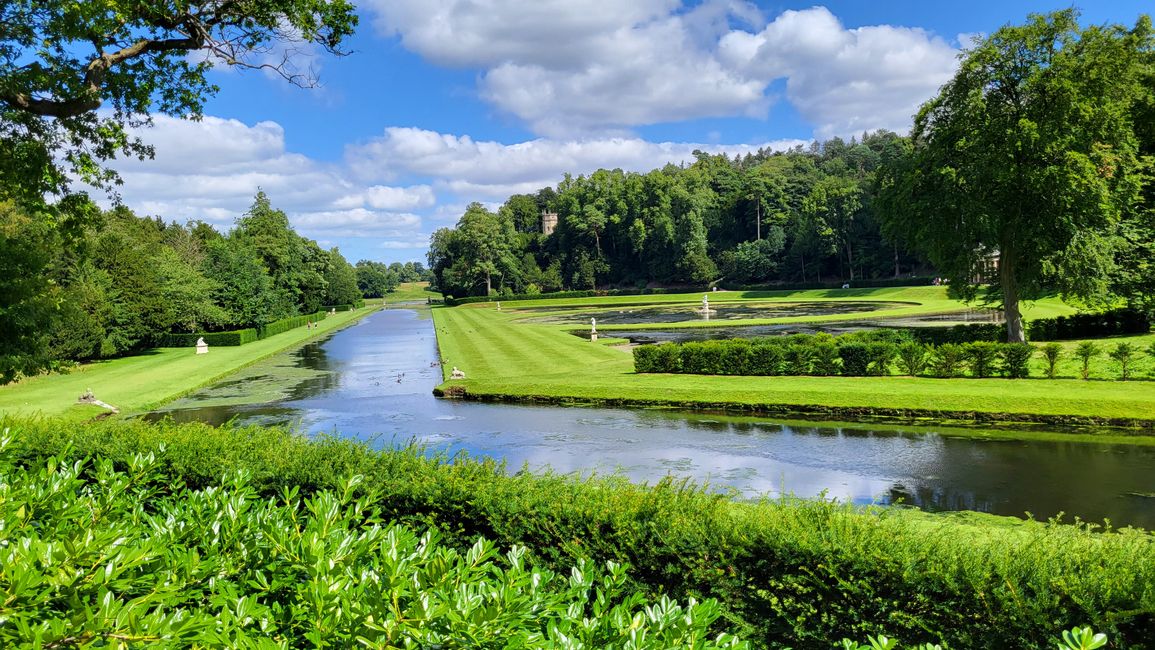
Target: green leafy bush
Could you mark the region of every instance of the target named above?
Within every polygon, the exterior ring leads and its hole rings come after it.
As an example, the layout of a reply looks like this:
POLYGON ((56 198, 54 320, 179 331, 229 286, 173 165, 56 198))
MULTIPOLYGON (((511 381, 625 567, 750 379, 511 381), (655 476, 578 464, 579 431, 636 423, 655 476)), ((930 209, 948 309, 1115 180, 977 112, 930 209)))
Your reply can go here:
POLYGON ((882 341, 867 344, 866 351, 869 362, 866 374, 873 376, 885 376, 890 374, 890 367, 897 353, 897 348, 893 343, 882 341))
POLYGON ((1058 343, 1049 343, 1039 348, 1044 358, 1047 365, 1046 370, 1046 374, 1048 378, 1052 379, 1056 378, 1057 366, 1063 355, 1063 346, 1058 343))
POLYGON ((1030 374, 1030 361, 1035 351, 1034 347, 1025 343, 1007 343, 1000 345, 1001 366, 1003 374, 1009 378, 1016 379, 1027 378, 1030 374))
MULTIPOLYGON (((669 479, 645 488, 615 477, 590 479, 508 472, 499 462, 427 455, 416 449, 374 451, 352 442, 321 438, 313 440, 278 429, 106 421, 83 425, 41 421, 1 421, 17 435, 13 466, 45 466, 45 457, 63 454, 62 467, 76 459, 97 455, 126 472, 134 455, 167 446, 156 458, 170 486, 232 489, 220 477, 245 471, 247 485, 267 501, 289 492, 304 502, 325 491, 342 494, 341 476, 364 475, 353 500, 367 494, 379 520, 419 530, 438 528, 444 546, 465 554, 481 535, 503 548, 526 545, 528 564, 564 574, 582 558, 630 564, 625 593, 664 594, 676 600, 716 598, 732 630, 759 647, 829 648, 831 639, 892 635, 907 644, 938 643, 954 648, 1055 648, 1055 629, 1086 624, 1111 636, 1114 647, 1127 650, 1148 649, 1155 616, 1155 543, 1148 532, 1129 530, 1094 531, 1091 527, 1029 522, 1011 526, 969 523, 896 509, 862 508, 828 502, 787 499, 746 503, 669 479)), ((207 514, 183 528, 187 535, 207 534, 216 520, 207 514)), ((227 512, 220 520, 221 536, 233 530, 227 512)), ((219 562, 240 561, 245 555, 222 553, 219 562)), ((142 511, 155 500, 140 498, 132 506, 142 511)), ((288 580, 277 587, 286 594, 299 587, 288 580)), ((18 484, 0 480, 8 491, 18 484)))
POLYGON ((971 371, 972 376, 978 378, 985 378, 991 376, 998 356, 999 348, 997 343, 982 341, 978 341, 964 345, 964 351, 965 357, 971 371))
POLYGON ((638 346, 632 349, 635 362, 635 370, 639 373, 676 373, 681 372, 681 347, 675 344, 654 345, 638 346))
POLYGON ((779 342, 764 340, 755 340, 752 346, 749 371, 751 375, 760 376, 775 376, 783 374, 783 367, 785 355, 785 349, 779 342))
POLYGON ((1125 342, 1120 342, 1109 352, 1109 356, 1119 364, 1120 368, 1120 379, 1126 381, 1131 378, 1133 361, 1138 351, 1137 347, 1125 342))
POLYGON ((839 360, 840 354, 839 347, 831 336, 827 335, 823 338, 817 338, 811 345, 811 366, 813 374, 821 376, 831 376, 839 374, 840 370, 839 360))
MULTIPOLYGON (((171 481, 154 455, 134 454, 120 471, 110 459, 71 461, 61 457, 42 458, 28 468, 17 466, 8 453, 0 457, 0 516, 6 540, 0 547, 1 644, 7 647, 302 647, 325 648, 377 647, 630 648, 749 648, 731 634, 708 634, 722 612, 717 600, 677 602, 663 595, 652 602, 627 586, 626 567, 611 561, 601 570, 583 559, 564 576, 530 564, 526 547, 516 546, 501 555, 494 544, 480 537, 465 551, 445 545, 435 530, 419 534, 387 521, 379 504, 382 495, 360 476, 337 480, 336 488, 302 497, 296 488, 284 489, 276 499, 262 499, 244 472, 226 473, 222 485, 193 490, 171 481)), ((11 440, 2 438, 0 455, 11 440)))
POLYGON ((966 349, 961 344, 945 343, 934 348, 931 363, 932 372, 936 378, 953 378, 962 376, 962 372, 966 356, 966 349))
POLYGON ((867 344, 855 343, 850 343, 839 346, 839 354, 842 361, 842 374, 848 376, 865 376, 870 362, 869 350, 867 344))
POLYGON ((1081 377, 1085 380, 1089 379, 1091 360, 1101 354, 1101 350, 1098 345, 1091 341, 1084 341, 1079 344, 1075 351, 1075 356, 1079 359, 1081 364, 1080 371, 1081 377))
POLYGON ((901 372, 910 376, 918 376, 926 369, 927 365, 928 347, 924 344, 912 341, 902 344, 898 349, 898 364, 901 372))

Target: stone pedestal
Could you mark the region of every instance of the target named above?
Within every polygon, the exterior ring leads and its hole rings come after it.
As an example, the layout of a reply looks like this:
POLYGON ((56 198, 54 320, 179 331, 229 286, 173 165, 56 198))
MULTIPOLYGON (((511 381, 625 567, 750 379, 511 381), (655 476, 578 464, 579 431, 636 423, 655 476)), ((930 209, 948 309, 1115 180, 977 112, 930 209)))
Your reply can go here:
POLYGON ((590 341, 595 343, 598 339, 598 333, 595 331, 590 333, 590 341))

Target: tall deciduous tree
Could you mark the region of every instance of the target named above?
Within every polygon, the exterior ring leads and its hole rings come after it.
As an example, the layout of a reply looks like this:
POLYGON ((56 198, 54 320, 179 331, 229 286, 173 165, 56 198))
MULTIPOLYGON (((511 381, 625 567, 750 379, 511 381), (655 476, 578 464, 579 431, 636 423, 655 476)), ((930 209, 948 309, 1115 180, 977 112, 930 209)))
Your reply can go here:
POLYGON ((985 257, 998 256, 997 284, 1011 342, 1025 340, 1020 303, 1051 286, 1086 301, 1105 296, 1121 214, 1136 200, 1141 185, 1132 108, 1141 91, 1141 63, 1152 42, 1151 21, 1144 16, 1132 30, 1117 26, 1080 29, 1074 9, 1033 17, 1023 26, 1006 26, 964 53, 958 72, 936 97, 921 108, 912 131, 913 151, 903 164, 889 169, 882 183, 882 204, 890 233, 906 235, 964 294, 975 296, 985 257))
POLYGON ((151 156, 150 147, 125 133, 127 128, 146 124, 154 111, 182 118, 200 116, 206 99, 216 91, 205 75, 213 65, 272 69, 296 84, 307 85, 314 81, 310 71, 295 67, 292 42, 303 43, 337 54, 358 20, 349 0, 178 0, 77 2, 73 0, 7 0, 0 5, 0 189, 35 202, 45 195, 65 192, 71 175, 96 185, 106 185, 116 177, 101 164, 116 155, 151 156))

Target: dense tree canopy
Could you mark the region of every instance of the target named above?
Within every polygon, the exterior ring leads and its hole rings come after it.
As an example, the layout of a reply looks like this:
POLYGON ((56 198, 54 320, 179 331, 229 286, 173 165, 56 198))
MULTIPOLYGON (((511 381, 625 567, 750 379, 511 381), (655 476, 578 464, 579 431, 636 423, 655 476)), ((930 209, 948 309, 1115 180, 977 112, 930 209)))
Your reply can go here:
MULTIPOLYGON (((123 206, 95 214, 72 246, 63 247, 59 230, 9 201, 0 204, 0 272, 11 275, 0 298, 12 306, 0 314, 0 383, 67 362, 120 356, 154 345, 161 335, 259 327, 281 318, 311 313, 328 306, 354 303, 362 297, 357 271, 336 248, 326 250, 292 230, 286 217, 262 192, 229 233, 223 234, 199 221, 184 225, 139 217, 123 206)), ((418 272, 419 265, 398 265, 399 271, 418 272)), ((392 275, 385 264, 373 263, 392 275)))
POLYGON ((567 176, 554 188, 545 188, 533 195, 514 195, 493 214, 477 204, 466 211, 456 229, 441 229, 432 238, 429 260, 438 288, 454 296, 485 294, 487 274, 491 292, 529 292, 614 286, 704 284, 721 280, 730 284, 761 284, 779 282, 813 282, 890 277, 914 271, 919 261, 883 236, 873 210, 871 194, 874 176, 882 160, 902 148, 902 139, 890 132, 877 132, 847 141, 836 138, 811 148, 779 152, 763 151, 738 158, 696 152, 693 164, 663 167, 645 174, 603 169, 586 176, 567 176), (557 228, 547 237, 541 232, 542 211, 558 213, 557 228))
POLYGON ((882 204, 889 232, 900 235, 924 253, 966 295, 974 295, 979 285, 989 280, 996 285, 1012 342, 1025 340, 1019 302, 1053 288, 1085 301, 1106 301, 1125 235, 1120 226, 1134 217, 1144 180, 1135 127, 1136 107, 1149 90, 1152 35, 1150 19, 1144 17, 1131 29, 1118 26, 1079 28, 1074 9, 1033 17, 1025 25, 1004 27, 965 53, 956 77, 919 111, 912 134, 910 154, 889 169, 882 182, 882 204), (983 268, 997 258, 997 271, 983 268))
POLYGON ((298 70, 285 43, 304 42, 336 54, 358 22, 352 4, 346 0, 257 0, 249 1, 185 0, 76 2, 71 0, 12 0, 0 3, 0 191, 36 203, 46 194, 63 194, 74 177, 102 187, 116 179, 101 163, 117 155, 148 157, 152 151, 143 141, 127 135, 126 128, 146 124, 154 111, 182 118, 199 116, 208 97, 216 90, 205 75, 213 65, 272 69, 293 82, 306 85, 312 82, 309 70, 298 70))

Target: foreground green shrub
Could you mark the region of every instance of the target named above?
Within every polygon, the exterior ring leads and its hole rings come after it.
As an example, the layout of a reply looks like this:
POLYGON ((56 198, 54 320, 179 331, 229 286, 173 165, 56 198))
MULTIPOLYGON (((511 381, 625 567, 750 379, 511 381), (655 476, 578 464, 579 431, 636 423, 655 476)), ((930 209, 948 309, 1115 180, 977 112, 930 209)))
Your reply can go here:
MULTIPOLYGON (((358 496, 371 494, 380 519, 415 529, 438 528, 446 546, 465 553, 480 535, 502 547, 527 546, 527 563, 565 573, 583 557, 631 565, 626 590, 680 600, 717 598, 732 629, 758 647, 830 648, 830 640, 885 634, 910 644, 939 643, 951 648, 1053 648, 1060 642, 1054 631, 1085 624, 1110 635, 1115 649, 1148 649, 1155 624, 1155 545, 1150 534, 1132 530, 1096 532, 1089 527, 1027 522, 1017 526, 968 523, 895 509, 863 509, 820 501, 785 500, 744 503, 669 480, 647 488, 616 478, 584 479, 508 471, 495 461, 426 456, 414 448, 377 452, 355 443, 322 438, 314 441, 278 429, 108 422, 85 425, 11 420, 0 423, 17 433, 17 462, 32 465, 63 452, 70 460, 99 455, 126 469, 133 455, 168 445, 156 459, 174 486, 182 481, 190 490, 220 485, 222 475, 245 471, 248 485, 266 499, 297 490, 299 500, 342 488, 338 477, 361 473, 366 480, 354 489, 358 496)), ((197 527, 211 529, 212 520, 196 520, 197 527)))
POLYGON ((1049 343, 1040 347, 1040 349, 1047 365, 1046 372, 1048 378, 1052 379, 1056 378, 1057 366, 1063 355, 1063 346, 1058 343, 1049 343))
POLYGON ((1034 347, 1025 343, 1006 343, 1000 345, 1000 351, 1002 370, 1005 376, 1014 379, 1028 378, 1030 374, 1030 361, 1035 351, 1034 347))
POLYGON ((1136 347, 1126 342, 1120 342, 1109 352, 1109 356, 1119 364, 1120 368, 1120 379, 1126 381, 1131 378, 1132 364, 1138 350, 1136 347))
POLYGON ((912 341, 902 344, 898 349, 898 363, 900 371, 905 375, 914 376, 920 375, 927 368, 927 361, 928 347, 924 344, 912 341))
POLYGON ((1079 359, 1081 364, 1080 369, 1081 378, 1085 380, 1089 379, 1091 360, 1101 354, 1101 350, 1098 345, 1091 341, 1084 341, 1078 345, 1075 351, 1075 356, 1079 359))
POLYGON ((842 361, 842 374, 848 376, 863 376, 867 374, 867 369, 870 362, 870 358, 867 345, 859 343, 850 343, 839 346, 839 354, 842 361))
POLYGON ((933 376, 941 378, 953 378, 962 376, 962 370, 967 355, 965 347, 959 344, 945 343, 935 348, 932 356, 931 365, 933 376))
POLYGON ((873 376, 882 376, 889 375, 891 365, 897 352, 897 348, 893 343, 882 341, 868 343, 866 352, 869 362, 866 374, 873 376))
POLYGON ((990 377, 993 372, 994 366, 998 356, 999 344, 986 341, 968 343, 964 347, 965 358, 970 367, 972 376, 978 378, 990 377))
POLYGON ((382 496, 359 476, 338 481, 337 489, 302 498, 297 489, 285 489, 277 499, 261 499, 242 471, 226 478, 221 486, 191 491, 164 473, 154 455, 133 455, 122 472, 107 458, 94 463, 47 457, 27 468, 17 468, 4 451, 10 440, 0 438, 0 517, 5 541, 0 550, 0 645, 43 648, 138 647, 487 648, 748 648, 732 635, 707 633, 722 612, 716 601, 678 603, 664 596, 651 604, 639 592, 627 593, 625 567, 609 561, 604 572, 582 560, 565 577, 530 565, 525 547, 516 546, 502 556, 491 542, 479 538, 466 552, 445 546, 433 530, 420 535, 385 520, 379 502, 382 496))

